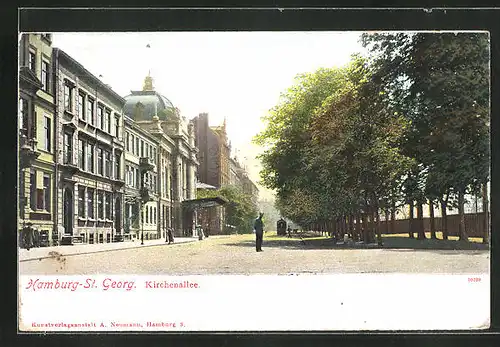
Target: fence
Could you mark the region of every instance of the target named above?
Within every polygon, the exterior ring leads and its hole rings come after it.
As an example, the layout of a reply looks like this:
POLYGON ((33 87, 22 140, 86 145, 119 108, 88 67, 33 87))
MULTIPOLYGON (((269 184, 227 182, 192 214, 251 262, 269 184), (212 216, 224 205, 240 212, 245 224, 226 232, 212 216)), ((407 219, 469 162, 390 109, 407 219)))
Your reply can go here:
MULTIPOLYGON (((469 237, 484 237, 484 213, 470 213, 464 215, 466 231, 469 237)), ((400 219, 394 221, 394 229, 391 233, 390 220, 389 222, 389 227, 385 221, 381 221, 381 231, 385 234, 407 234, 409 231, 409 219, 400 219)), ((447 216, 447 228, 449 236, 457 236, 458 234, 460 218, 458 214, 457 214, 447 216)), ((442 217, 434 217, 435 225, 435 231, 440 232, 442 229, 442 217)), ((430 232, 430 217, 423 218, 424 228, 426 232, 430 232)))

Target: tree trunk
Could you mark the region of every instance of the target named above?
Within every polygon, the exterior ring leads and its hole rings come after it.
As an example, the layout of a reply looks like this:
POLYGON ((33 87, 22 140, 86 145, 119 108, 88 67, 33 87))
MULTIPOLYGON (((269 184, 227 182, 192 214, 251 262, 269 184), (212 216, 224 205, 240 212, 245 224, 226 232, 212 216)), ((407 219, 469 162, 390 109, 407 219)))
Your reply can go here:
POLYGON ((441 229, 443 236, 443 240, 448 240, 448 235, 447 216, 447 197, 446 200, 441 199, 440 204, 441 202, 441 212, 442 216, 441 223, 441 229))
POLYGON ((355 235, 356 233, 354 240, 356 241, 360 241, 361 239, 361 213, 358 211, 356 214, 355 235))
POLYGON ((394 200, 392 203, 391 210, 391 218, 390 229, 390 233, 393 234, 395 233, 395 228, 396 212, 396 208, 394 200))
POLYGON ((384 223, 385 229, 385 234, 389 234, 389 230, 390 216, 390 212, 388 208, 386 208, 385 211, 385 225, 384 223))
POLYGON ((354 240, 354 216, 355 215, 351 214, 349 216, 349 231, 351 239, 354 240))
POLYGON ((422 201, 418 201, 417 204, 417 222, 416 224, 418 229, 417 230, 417 238, 420 240, 426 239, 424 226, 423 215, 423 206, 422 201))
POLYGON ((489 222, 488 203, 489 201, 487 191, 487 183, 482 184, 482 206, 484 219, 483 220, 483 243, 489 243, 489 222))
POLYGON ((369 241, 369 243, 372 243, 374 240, 375 230, 376 226, 375 215, 375 210, 374 206, 370 206, 370 212, 369 231, 368 235, 369 241))
POLYGON ((468 237, 465 226, 464 205, 464 191, 460 190, 458 194, 458 202, 459 208, 458 206, 459 212, 459 240, 462 241, 468 241, 468 237))
POLYGON ((430 227, 431 239, 437 239, 436 234, 435 225, 434 206, 433 202, 430 198, 429 201, 429 207, 430 223, 430 227))
POLYGON ((362 240, 365 244, 366 243, 368 242, 367 238, 368 226, 368 213, 363 213, 362 216, 362 234, 361 232, 362 240))
POLYGON ((410 238, 414 238, 414 233, 413 235, 414 227, 414 202, 412 199, 409 204, 409 236, 410 238))
POLYGON ((375 208, 375 219, 376 223, 375 226, 377 238, 377 244, 380 246, 384 245, 383 244, 382 240, 381 227, 379 211, 379 209, 377 205, 375 208))
POLYGON ((344 235, 345 231, 345 227, 344 222, 345 222, 345 218, 346 217, 342 216, 339 221, 339 225, 340 229, 339 240, 343 240, 344 235))

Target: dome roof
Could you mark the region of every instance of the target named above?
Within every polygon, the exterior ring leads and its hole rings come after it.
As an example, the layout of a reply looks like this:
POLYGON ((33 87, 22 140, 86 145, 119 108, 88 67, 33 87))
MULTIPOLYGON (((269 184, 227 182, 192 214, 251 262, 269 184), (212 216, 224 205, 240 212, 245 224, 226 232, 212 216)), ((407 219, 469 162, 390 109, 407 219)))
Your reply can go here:
POLYGON ((165 120, 170 116, 178 116, 178 112, 170 100, 153 90, 152 85, 152 80, 150 76, 146 77, 144 90, 140 91, 131 91, 131 94, 124 97, 126 101, 124 108, 125 114, 136 120, 151 120, 156 113, 161 120, 165 120))

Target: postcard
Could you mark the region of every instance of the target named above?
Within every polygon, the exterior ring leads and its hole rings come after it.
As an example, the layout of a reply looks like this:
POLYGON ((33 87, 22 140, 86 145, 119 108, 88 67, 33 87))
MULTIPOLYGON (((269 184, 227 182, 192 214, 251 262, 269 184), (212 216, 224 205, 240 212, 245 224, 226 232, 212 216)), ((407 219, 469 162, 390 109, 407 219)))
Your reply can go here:
POLYGON ((395 32, 272 31, 167 32, 22 32, 19 36, 18 328, 20 333, 61 332, 393 331, 488 329, 490 322, 490 37, 488 32, 407 31, 395 32))

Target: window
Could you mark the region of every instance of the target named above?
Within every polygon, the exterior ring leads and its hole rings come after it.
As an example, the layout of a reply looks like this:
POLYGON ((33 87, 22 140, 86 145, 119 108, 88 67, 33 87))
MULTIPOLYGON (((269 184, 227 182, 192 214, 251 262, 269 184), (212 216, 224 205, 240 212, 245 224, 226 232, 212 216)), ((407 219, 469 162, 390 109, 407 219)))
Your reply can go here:
POLYGON ((43 87, 42 87, 44 91, 48 92, 49 90, 49 65, 46 61, 42 61, 41 70, 41 80, 43 87))
POLYGON ((94 125, 94 100, 87 98, 87 121, 92 125, 94 125))
POLYGON ((145 149, 144 146, 144 142, 142 139, 141 141, 140 156, 143 157, 144 157, 144 153, 145 149))
POLYGON ((110 176, 111 178, 111 153, 108 151, 104 151, 105 157, 105 176, 109 178, 110 176))
POLYGON ((85 120, 85 96, 84 94, 80 92, 78 96, 78 115, 80 119, 85 120))
POLYGON ((153 161, 156 165, 157 156, 157 153, 156 148, 153 148, 153 161))
POLYGON ((85 170, 85 142, 81 139, 79 139, 78 158, 78 165, 81 170, 85 170))
POLYGON ((109 220, 112 218, 111 213, 111 194, 110 192, 106 192, 105 195, 105 218, 109 220))
POLYGON ((36 53, 30 50, 29 52, 28 61, 28 67, 32 72, 36 74, 36 53))
POLYGON ((66 111, 72 112, 73 102, 72 97, 73 99, 73 90, 71 86, 69 84, 65 83, 64 86, 64 107, 66 111))
POLYGON ((154 207, 153 212, 153 223, 157 223, 156 214, 156 207, 154 207))
POLYGON ((20 97, 19 101, 19 105, 20 119, 19 118, 20 126, 20 130, 21 128, 26 136, 28 135, 28 134, 27 130, 29 126, 29 118, 28 101, 20 97))
POLYGON ((107 110, 106 111, 106 115, 104 121, 104 130, 108 132, 109 133, 111 133, 111 111, 107 110))
POLYGON ((149 209, 147 205, 146 208, 146 218, 145 222, 148 223, 149 223, 149 209))
POLYGON ((50 175, 48 174, 44 174, 43 181, 43 191, 44 199, 43 197, 44 203, 44 209, 48 212, 50 212, 51 208, 51 199, 50 201, 51 193, 51 188, 50 175))
POLYGON ((72 134, 66 132, 65 131, 63 140, 64 142, 63 164, 72 164, 73 160, 72 159, 73 154, 72 147, 72 134))
POLYGON ((104 161, 103 154, 103 150, 102 148, 98 148, 97 151, 97 160, 98 158, 97 165, 97 172, 99 175, 103 175, 104 170, 103 167, 104 161))
POLYGON ((139 139, 138 137, 134 138, 136 139, 136 150, 135 155, 138 156, 139 156, 140 152, 139 147, 139 139))
POLYGON ((104 192, 102 191, 98 191, 97 193, 98 219, 104 219, 104 192))
POLYGON ((32 170, 30 173, 30 209, 32 210, 36 210, 36 171, 32 170))
POLYGON ((36 192, 36 206, 37 210, 43 210, 50 211, 50 177, 48 174, 44 174, 42 183, 43 185, 41 188, 37 187, 36 192))
POLYGON ((120 117, 117 115, 116 114, 114 118, 115 120, 115 136, 118 138, 120 138, 119 134, 121 133, 119 133, 120 127, 120 117))
POLYGON ((87 145, 87 170, 93 173, 94 173, 94 145, 93 145, 89 143, 87 145))
POLYGON ((94 219, 95 218, 94 211, 94 189, 88 188, 87 189, 87 208, 88 218, 94 219))
POLYGON ((130 151, 130 135, 127 131, 126 133, 126 150, 129 151, 130 151))
POLYGON ((147 157, 151 156, 149 154, 149 144, 146 143, 145 146, 145 156, 147 157))
POLYGON ((120 170, 121 164, 120 166, 121 157, 121 153, 117 152, 115 154, 115 173, 114 178, 118 180, 121 179, 120 170))
POLYGON ((138 188, 139 188, 139 172, 138 168, 135 168, 135 187, 138 188))
POLYGON ((47 116, 45 116, 44 119, 44 148, 47 152, 51 152, 51 119, 47 116))
POLYGON ((104 110, 102 106, 98 106, 97 111, 97 124, 96 126, 101 129, 103 129, 104 121, 103 117, 104 115, 104 110))
POLYGON ((79 186, 78 191, 78 216, 84 218, 85 218, 85 187, 83 186, 79 186))

